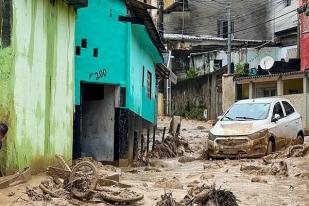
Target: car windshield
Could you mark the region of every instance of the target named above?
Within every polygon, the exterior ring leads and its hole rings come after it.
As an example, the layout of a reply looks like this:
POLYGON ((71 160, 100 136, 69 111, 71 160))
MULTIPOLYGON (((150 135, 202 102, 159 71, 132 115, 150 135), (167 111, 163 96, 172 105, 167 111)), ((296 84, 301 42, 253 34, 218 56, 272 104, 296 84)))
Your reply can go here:
POLYGON ((268 116, 270 105, 269 103, 243 103, 239 104, 234 104, 224 116, 221 121, 243 121, 258 120, 262 120, 267 118, 268 116))

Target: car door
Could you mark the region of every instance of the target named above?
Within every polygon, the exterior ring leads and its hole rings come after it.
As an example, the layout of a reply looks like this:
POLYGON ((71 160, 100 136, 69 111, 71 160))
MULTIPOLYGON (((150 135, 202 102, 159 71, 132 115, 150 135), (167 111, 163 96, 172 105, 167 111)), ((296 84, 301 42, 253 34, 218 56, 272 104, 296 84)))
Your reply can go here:
POLYGON ((301 126, 301 118, 299 114, 298 114, 290 103, 286 101, 282 101, 282 105, 285 111, 286 126, 288 129, 287 133, 288 137, 288 144, 291 140, 296 139, 299 129, 301 126))
POLYGON ((277 114, 281 117, 276 121, 273 121, 271 122, 272 126, 271 132, 274 136, 275 139, 276 149, 278 149, 285 145, 287 136, 286 133, 287 128, 286 127, 287 124, 286 123, 284 111, 283 109, 280 101, 277 101, 274 105, 272 113, 272 119, 273 119, 275 114, 277 114))

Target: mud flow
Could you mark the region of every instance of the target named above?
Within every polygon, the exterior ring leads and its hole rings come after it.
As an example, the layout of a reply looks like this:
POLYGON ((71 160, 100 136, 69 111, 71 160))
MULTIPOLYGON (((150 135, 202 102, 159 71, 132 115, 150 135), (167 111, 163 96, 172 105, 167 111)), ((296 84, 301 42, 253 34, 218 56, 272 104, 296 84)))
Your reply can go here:
POLYGON ((295 145, 261 158, 249 159, 232 159, 210 160, 207 155, 207 144, 208 132, 211 127, 211 123, 182 119, 180 127, 174 125, 169 133, 171 118, 159 118, 154 148, 151 144, 147 153, 146 145, 140 149, 138 157, 132 167, 120 168, 102 164, 90 158, 84 158, 73 162, 72 167, 59 159, 58 164, 50 167, 45 173, 38 175, 32 175, 32 180, 0 190, 0 205, 88 205, 119 205, 180 206, 190 205, 199 206, 266 206, 281 205, 292 206, 309 206, 309 143, 306 137, 304 145, 295 145), (167 128, 163 139, 163 127, 167 128))

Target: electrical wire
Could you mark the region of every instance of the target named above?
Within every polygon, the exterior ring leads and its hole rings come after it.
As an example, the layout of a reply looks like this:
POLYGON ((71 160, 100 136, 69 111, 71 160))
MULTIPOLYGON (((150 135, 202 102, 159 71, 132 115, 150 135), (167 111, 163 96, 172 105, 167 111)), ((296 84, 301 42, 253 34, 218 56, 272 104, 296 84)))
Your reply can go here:
MULTIPOLYGON (((264 24, 271 22, 286 15, 297 11, 295 10, 297 9, 293 10, 284 14, 268 20, 267 21, 259 22, 254 26, 251 26, 247 28, 241 29, 233 32, 236 33, 237 33, 251 29, 261 25, 264 24)), ((243 17, 246 15, 241 15, 239 16, 238 17, 238 18, 243 17)), ((198 26, 201 27, 205 27, 208 25, 204 25, 202 26, 198 26)), ((278 2, 275 1, 275 3, 279 4, 278 3, 278 2)), ((210 26, 209 23, 208 26, 210 26)), ((272 3, 274 3, 273 1, 272 3)), ((212 25, 214 25, 213 23, 212 25)))

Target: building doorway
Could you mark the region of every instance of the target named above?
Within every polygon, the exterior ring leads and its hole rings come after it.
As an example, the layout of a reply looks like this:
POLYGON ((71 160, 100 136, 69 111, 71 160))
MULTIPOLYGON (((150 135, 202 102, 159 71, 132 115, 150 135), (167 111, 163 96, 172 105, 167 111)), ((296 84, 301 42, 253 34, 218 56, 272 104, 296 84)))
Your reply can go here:
MULTIPOLYGON (((92 157, 99 161, 114 161, 115 136, 114 132, 115 128, 115 109, 117 101, 116 88, 118 87, 111 85, 97 84, 85 83, 81 83, 81 99, 79 125, 79 135, 74 135, 74 141, 79 142, 79 147, 80 151, 79 153, 81 157, 92 157)), ((77 153, 74 150, 73 153, 77 153)))

